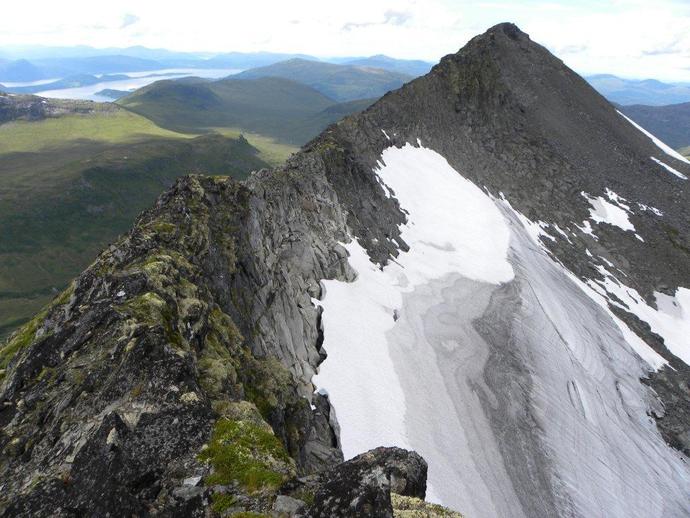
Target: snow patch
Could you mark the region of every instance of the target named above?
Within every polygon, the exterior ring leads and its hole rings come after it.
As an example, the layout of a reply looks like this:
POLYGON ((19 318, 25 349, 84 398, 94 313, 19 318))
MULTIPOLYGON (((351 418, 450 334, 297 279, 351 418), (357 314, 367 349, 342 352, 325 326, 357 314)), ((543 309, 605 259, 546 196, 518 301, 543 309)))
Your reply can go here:
POLYGON ((688 177, 683 174, 667 164, 656 158, 652 156, 651 159, 658 164, 674 175, 684 180, 688 180, 688 177))
MULTIPOLYGON (((668 462, 671 455, 646 412, 645 388, 638 381, 643 372, 668 363, 611 312, 608 287, 592 280, 583 282, 546 252, 542 241, 547 223, 531 221, 511 207, 506 199, 496 200, 460 175, 435 151, 409 145, 384 150, 375 175, 392 192, 409 218, 401 228, 401 237, 411 248, 382 268, 372 262, 356 239, 345 245, 357 277, 353 282, 323 281, 324 300, 313 302, 323 308, 324 348, 329 355, 313 380, 320 393, 328 394, 340 424, 342 449, 347 459, 376 446, 394 445, 416 449, 429 458, 429 499, 438 500, 439 495, 475 516, 521 516, 519 504, 501 508, 503 504, 518 502, 502 469, 503 461, 481 405, 492 404, 501 389, 485 381, 482 368, 487 346, 472 325, 455 327, 458 319, 482 316, 471 314, 479 295, 505 297, 509 308, 514 304, 520 318, 508 327, 528 341, 514 343, 539 349, 530 365, 536 395, 529 407, 545 434, 549 450, 563 469, 565 494, 576 499, 573 508, 587 504, 590 516, 626 516, 653 497, 655 509, 663 508, 662 490, 676 490, 685 471, 668 462), (462 276, 487 284, 456 288, 462 276), (435 294, 461 294, 464 299, 444 298, 441 307, 435 294), (649 494, 639 495, 642 487, 651 489, 649 494), (480 393, 490 402, 481 404, 480 393), (577 416, 568 409, 577 406, 577 416), (435 320, 426 314, 436 311, 435 320)), ((690 290, 679 291, 675 297, 657 296, 658 312, 678 321, 688 315, 690 290)), ((608 193, 603 201, 627 217, 627 212, 608 193)), ((582 226, 595 238, 589 219, 582 226)))
MULTIPOLYGON (((657 370, 668 363, 664 358, 655 351, 635 333, 619 318, 612 312, 608 304, 610 300, 605 289, 591 280, 583 282, 574 274, 557 261, 549 254, 552 260, 558 264, 569 278, 609 315, 621 332, 626 342, 652 369, 657 370)), ((533 241, 543 249, 542 245, 534 231, 534 227, 538 225, 534 223, 512 207, 503 196, 502 201, 518 218, 533 241)), ((686 313, 690 316, 690 290, 684 290, 688 293, 686 302, 688 310, 686 313)), ((593 265, 601 273, 608 273, 605 268, 599 265, 593 265)), ((587 229, 592 230, 588 220, 585 220, 584 225, 587 229)), ((593 257, 589 250, 585 249, 586 256, 593 257)), ((592 232, 584 232, 592 235, 596 239, 592 232)), ((602 257, 606 263, 610 263, 602 257)), ((690 317, 687 324, 690 325, 690 317)), ((581 193, 586 197, 588 195, 581 193)), ((629 309, 623 307, 626 311, 629 309)))
POLYGON ((626 211, 620 207, 612 204, 602 197, 593 197, 582 191, 581 195, 588 200, 591 206, 590 211, 590 219, 598 223, 607 223, 618 227, 625 231, 635 231, 635 228, 629 220, 626 211))
POLYGON ((653 143, 668 155, 680 161, 690 164, 689 160, 656 137, 619 111, 617 110, 618 113, 640 131, 652 140, 653 143))
POLYGON ((632 212, 630 206, 626 204, 627 200, 608 188, 606 187, 605 192, 610 201, 614 202, 620 207, 628 212, 632 212))
POLYGON ((594 239, 598 241, 598 236, 595 235, 593 229, 589 220, 584 220, 581 227, 580 225, 574 224, 579 230, 585 234, 589 235, 594 239))
POLYGON ((649 325, 652 331, 662 337, 668 350, 690 366, 690 289, 679 287, 673 297, 658 292, 654 293, 656 301, 657 309, 649 306, 641 295, 634 289, 623 284, 612 274, 603 267, 597 267, 604 279, 596 281, 606 293, 606 297, 609 303, 633 314, 649 325), (609 295, 614 295, 617 300, 609 295))
POLYGON ((660 217, 663 216, 663 212, 655 207, 646 205, 638 202, 637 204, 641 211, 649 211, 656 215, 660 217))
POLYGON ((543 221, 540 220, 536 222, 540 229, 540 235, 541 235, 555 242, 556 238, 546 232, 546 231, 550 226, 549 224, 543 221))
POLYGON ((568 243, 573 244, 570 238, 567 233, 556 224, 553 224, 553 228, 566 239, 568 243))

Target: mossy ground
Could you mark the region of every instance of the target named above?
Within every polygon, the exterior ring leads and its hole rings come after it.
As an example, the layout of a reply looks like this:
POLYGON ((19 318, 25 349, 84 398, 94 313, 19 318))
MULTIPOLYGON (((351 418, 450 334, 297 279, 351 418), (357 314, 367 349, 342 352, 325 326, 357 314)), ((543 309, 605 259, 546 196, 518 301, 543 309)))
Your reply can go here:
POLYGON ((291 460, 280 442, 267 427, 262 427, 247 421, 237 421, 221 418, 216 422, 209 445, 199 454, 199 459, 209 463, 214 472, 205 479, 205 485, 229 485, 236 482, 249 492, 253 492, 263 489, 275 489, 286 480, 292 470, 291 460))
POLYGON ((236 504, 237 500, 235 496, 230 494, 218 493, 214 493, 212 496, 212 510, 218 513, 222 513, 231 507, 236 504))

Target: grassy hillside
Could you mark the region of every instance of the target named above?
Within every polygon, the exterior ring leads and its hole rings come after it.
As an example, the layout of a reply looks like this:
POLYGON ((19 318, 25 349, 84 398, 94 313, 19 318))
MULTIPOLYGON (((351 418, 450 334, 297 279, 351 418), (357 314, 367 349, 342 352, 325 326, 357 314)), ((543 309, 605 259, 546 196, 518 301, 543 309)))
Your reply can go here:
POLYGON ((315 136, 328 125, 360 107, 362 102, 341 105, 310 87, 282 78, 237 79, 233 77, 217 81, 194 79, 171 81, 160 81, 139 90, 119 100, 118 104, 153 121, 160 126, 171 130, 196 134, 213 131, 229 134, 243 133, 262 143, 262 147, 280 155, 285 155, 315 136))
POLYGON ((5 336, 47 302, 93 259, 100 249, 130 227, 137 214, 152 203, 158 195, 178 177, 191 172, 226 174, 241 178, 253 170, 268 166, 258 151, 243 138, 228 138, 221 135, 192 136, 163 129, 144 118, 121 109, 83 115, 74 114, 32 122, 16 121, 0 125, 0 298, 0 336, 5 336))
POLYGON ((55 148, 64 148, 67 142, 70 146, 79 145, 79 141, 85 140, 93 145, 99 143, 122 143, 131 142, 146 137, 189 137, 159 127, 145 118, 123 110, 101 111, 89 114, 73 114, 36 121, 13 121, 0 125, 0 154, 17 153, 55 148))
POLYGON ((233 77, 245 79, 254 79, 264 77, 280 77, 293 80, 311 87, 332 99, 342 102, 358 99, 377 98, 411 80, 413 76, 399 72, 370 67, 320 62, 301 59, 293 59, 271 65, 247 70, 233 77))
POLYGON ((684 103, 664 106, 650 106, 642 105, 622 106, 618 109, 670 146, 674 148, 690 147, 690 103, 684 103))

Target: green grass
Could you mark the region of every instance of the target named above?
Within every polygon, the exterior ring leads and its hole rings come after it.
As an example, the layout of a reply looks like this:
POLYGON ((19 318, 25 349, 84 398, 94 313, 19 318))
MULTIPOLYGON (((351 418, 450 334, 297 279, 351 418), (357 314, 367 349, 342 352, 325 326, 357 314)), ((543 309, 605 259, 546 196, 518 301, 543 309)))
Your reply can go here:
POLYGON ((265 488, 277 488, 286 478, 286 472, 290 459, 280 442, 270 430, 246 421, 236 421, 223 418, 216 422, 209 445, 199 455, 200 460, 209 462, 213 469, 213 473, 205 478, 205 485, 229 485, 236 481, 248 491, 252 492, 265 488))
POLYGON ((67 142, 89 141, 93 143, 106 143, 111 144, 132 142, 149 137, 186 138, 193 136, 174 132, 159 127, 146 118, 124 110, 81 115, 75 114, 35 121, 15 121, 0 125, 0 154, 31 152, 64 147, 67 142))
POLYGON ((212 496, 212 508, 215 512, 220 513, 224 512, 231 507, 236 504, 237 500, 235 496, 229 494, 215 493, 212 496))
POLYGON ((690 159, 690 146, 686 147, 685 147, 678 150, 682 155, 690 159))
POLYGON ((73 292, 73 284, 68 289, 64 290, 59 297, 56 297, 28 322, 18 329, 6 343, 0 345, 0 381, 5 376, 5 372, 9 364, 16 355, 23 349, 29 346, 34 340, 39 326, 43 321, 52 307, 68 302, 73 292))
POLYGON ((417 498, 391 493, 391 501, 393 509, 393 514, 394 518, 425 518, 429 517, 442 518, 464 518, 461 514, 439 505, 430 503, 417 498))

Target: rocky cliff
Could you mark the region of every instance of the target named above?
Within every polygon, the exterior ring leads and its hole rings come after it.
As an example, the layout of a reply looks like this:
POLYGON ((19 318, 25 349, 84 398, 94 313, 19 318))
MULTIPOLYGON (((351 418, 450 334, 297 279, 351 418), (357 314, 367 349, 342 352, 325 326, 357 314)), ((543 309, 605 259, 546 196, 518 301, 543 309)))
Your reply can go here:
MULTIPOLYGON (((542 516, 627 515, 646 490, 643 516, 682 516, 687 510, 690 405, 687 339, 668 330, 683 324, 690 267, 689 165, 663 151, 570 70, 513 25, 503 24, 472 40, 459 53, 445 57, 429 74, 387 95, 364 112, 332 126, 279 169, 258 171, 241 183, 222 177, 189 176, 180 181, 139 218, 132 231, 110 247, 62 294, 0 348, 1 506, 5 515, 199 515, 245 511, 332 516, 391 516, 391 493, 423 498, 426 488, 426 464, 416 454, 380 449, 341 465, 343 459, 378 445, 410 446, 427 457, 433 498, 472 516, 542 516), (464 269, 487 238, 486 257, 502 274, 464 269), (468 229, 466 224, 481 210, 494 227, 468 229), (445 199, 443 190, 431 190, 437 177, 464 198, 445 199), (449 270, 421 271, 440 253, 449 270), (353 363, 339 362, 349 351, 361 351, 353 363), (352 293, 370 278, 377 288, 352 293), (316 391, 311 379, 321 368, 318 384, 326 390, 316 391), (395 417, 379 427, 377 414, 395 417), (363 408, 371 412, 358 421, 353 415, 363 408), (380 311, 386 324, 368 318, 380 311), (377 384, 379 376, 401 386, 377 384)), ((394 496, 403 514, 417 507, 394 496)))

